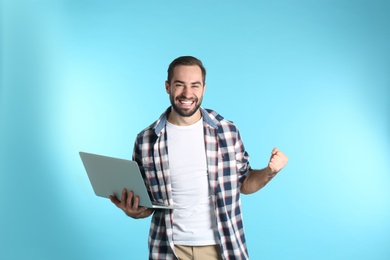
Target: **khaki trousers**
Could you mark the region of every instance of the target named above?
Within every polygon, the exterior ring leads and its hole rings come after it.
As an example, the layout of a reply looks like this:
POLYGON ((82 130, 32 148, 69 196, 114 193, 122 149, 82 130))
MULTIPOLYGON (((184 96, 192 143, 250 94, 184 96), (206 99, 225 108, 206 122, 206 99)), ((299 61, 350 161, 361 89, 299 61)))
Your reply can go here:
POLYGON ((221 254, 220 247, 219 245, 201 246, 191 246, 175 245, 175 252, 179 259, 182 260, 222 260, 221 254))

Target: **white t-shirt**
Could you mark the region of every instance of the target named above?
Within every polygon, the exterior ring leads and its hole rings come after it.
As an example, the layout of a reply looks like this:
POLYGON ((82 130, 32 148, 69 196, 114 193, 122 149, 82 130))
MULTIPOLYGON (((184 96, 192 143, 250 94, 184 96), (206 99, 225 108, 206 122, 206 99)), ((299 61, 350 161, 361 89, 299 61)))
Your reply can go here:
POLYGON ((215 211, 210 195, 205 146, 203 124, 202 119, 192 125, 188 126, 178 126, 167 122, 168 152, 172 186, 172 193, 174 205, 182 208, 173 210, 173 239, 175 244, 193 246, 210 245, 217 244, 218 240, 215 211))

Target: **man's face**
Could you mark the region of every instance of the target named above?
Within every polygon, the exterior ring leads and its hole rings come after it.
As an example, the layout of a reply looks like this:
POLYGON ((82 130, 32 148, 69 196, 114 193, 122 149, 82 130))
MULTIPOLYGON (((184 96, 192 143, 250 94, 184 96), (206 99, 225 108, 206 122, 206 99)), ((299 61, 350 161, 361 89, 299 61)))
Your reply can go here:
POLYGON ((205 86, 203 83, 203 79, 201 70, 197 65, 189 66, 179 65, 174 68, 174 72, 171 81, 165 84, 167 93, 169 94, 172 107, 177 114, 183 117, 190 117, 196 113, 201 105, 205 88, 205 86))

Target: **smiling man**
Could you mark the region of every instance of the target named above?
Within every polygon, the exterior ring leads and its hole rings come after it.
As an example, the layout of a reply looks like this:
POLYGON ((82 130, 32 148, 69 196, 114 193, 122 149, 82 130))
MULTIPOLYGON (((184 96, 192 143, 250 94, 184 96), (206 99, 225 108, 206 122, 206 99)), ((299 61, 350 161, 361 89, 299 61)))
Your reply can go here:
POLYGON ((201 118, 201 113, 199 109, 202 101, 205 88, 205 83, 201 67, 194 65, 190 66, 186 65, 178 65, 173 68, 172 74, 174 75, 169 76, 165 84, 166 90, 170 97, 170 100, 173 110, 169 115, 168 121, 177 125, 190 125, 201 118))
POLYGON ((152 209, 139 206, 139 198, 133 195, 132 191, 123 190, 121 200, 111 196, 112 202, 132 218, 144 218, 153 214, 149 236, 149 259, 192 259, 196 260, 221 259, 249 259, 246 243, 242 218, 240 193, 248 194, 256 192, 266 185, 287 163, 287 157, 275 147, 272 152, 267 167, 261 170, 253 170, 249 164, 249 156, 245 149, 236 125, 212 110, 202 108, 201 105, 206 86, 206 71, 201 61, 192 56, 184 56, 173 60, 168 69, 168 78, 164 85, 169 96, 171 105, 158 120, 138 134, 135 142, 133 158, 139 165, 151 195, 156 201, 175 206, 174 210, 164 209, 152 209))

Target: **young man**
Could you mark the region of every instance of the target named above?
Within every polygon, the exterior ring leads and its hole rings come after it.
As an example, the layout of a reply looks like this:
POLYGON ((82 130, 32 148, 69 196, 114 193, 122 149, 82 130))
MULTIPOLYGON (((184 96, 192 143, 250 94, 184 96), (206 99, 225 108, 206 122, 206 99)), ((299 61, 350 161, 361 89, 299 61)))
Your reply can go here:
POLYGON ((253 170, 249 164, 249 156, 244 147, 238 130, 235 124, 225 119, 214 111, 202 108, 201 105, 206 86, 206 72, 200 60, 190 56, 184 56, 173 60, 168 69, 168 78, 165 84, 166 91, 169 95, 171 105, 158 120, 138 134, 135 143, 133 158, 139 165, 151 193, 155 200, 167 204, 173 204, 178 209, 168 210, 152 209, 139 206, 139 198, 133 195, 132 191, 123 190, 121 200, 111 196, 112 202, 132 218, 145 218, 153 213, 149 237, 149 259, 249 259, 246 245, 241 213, 240 193, 248 194, 256 192, 267 184, 287 163, 287 157, 275 147, 272 152, 268 166, 261 170, 253 170))

